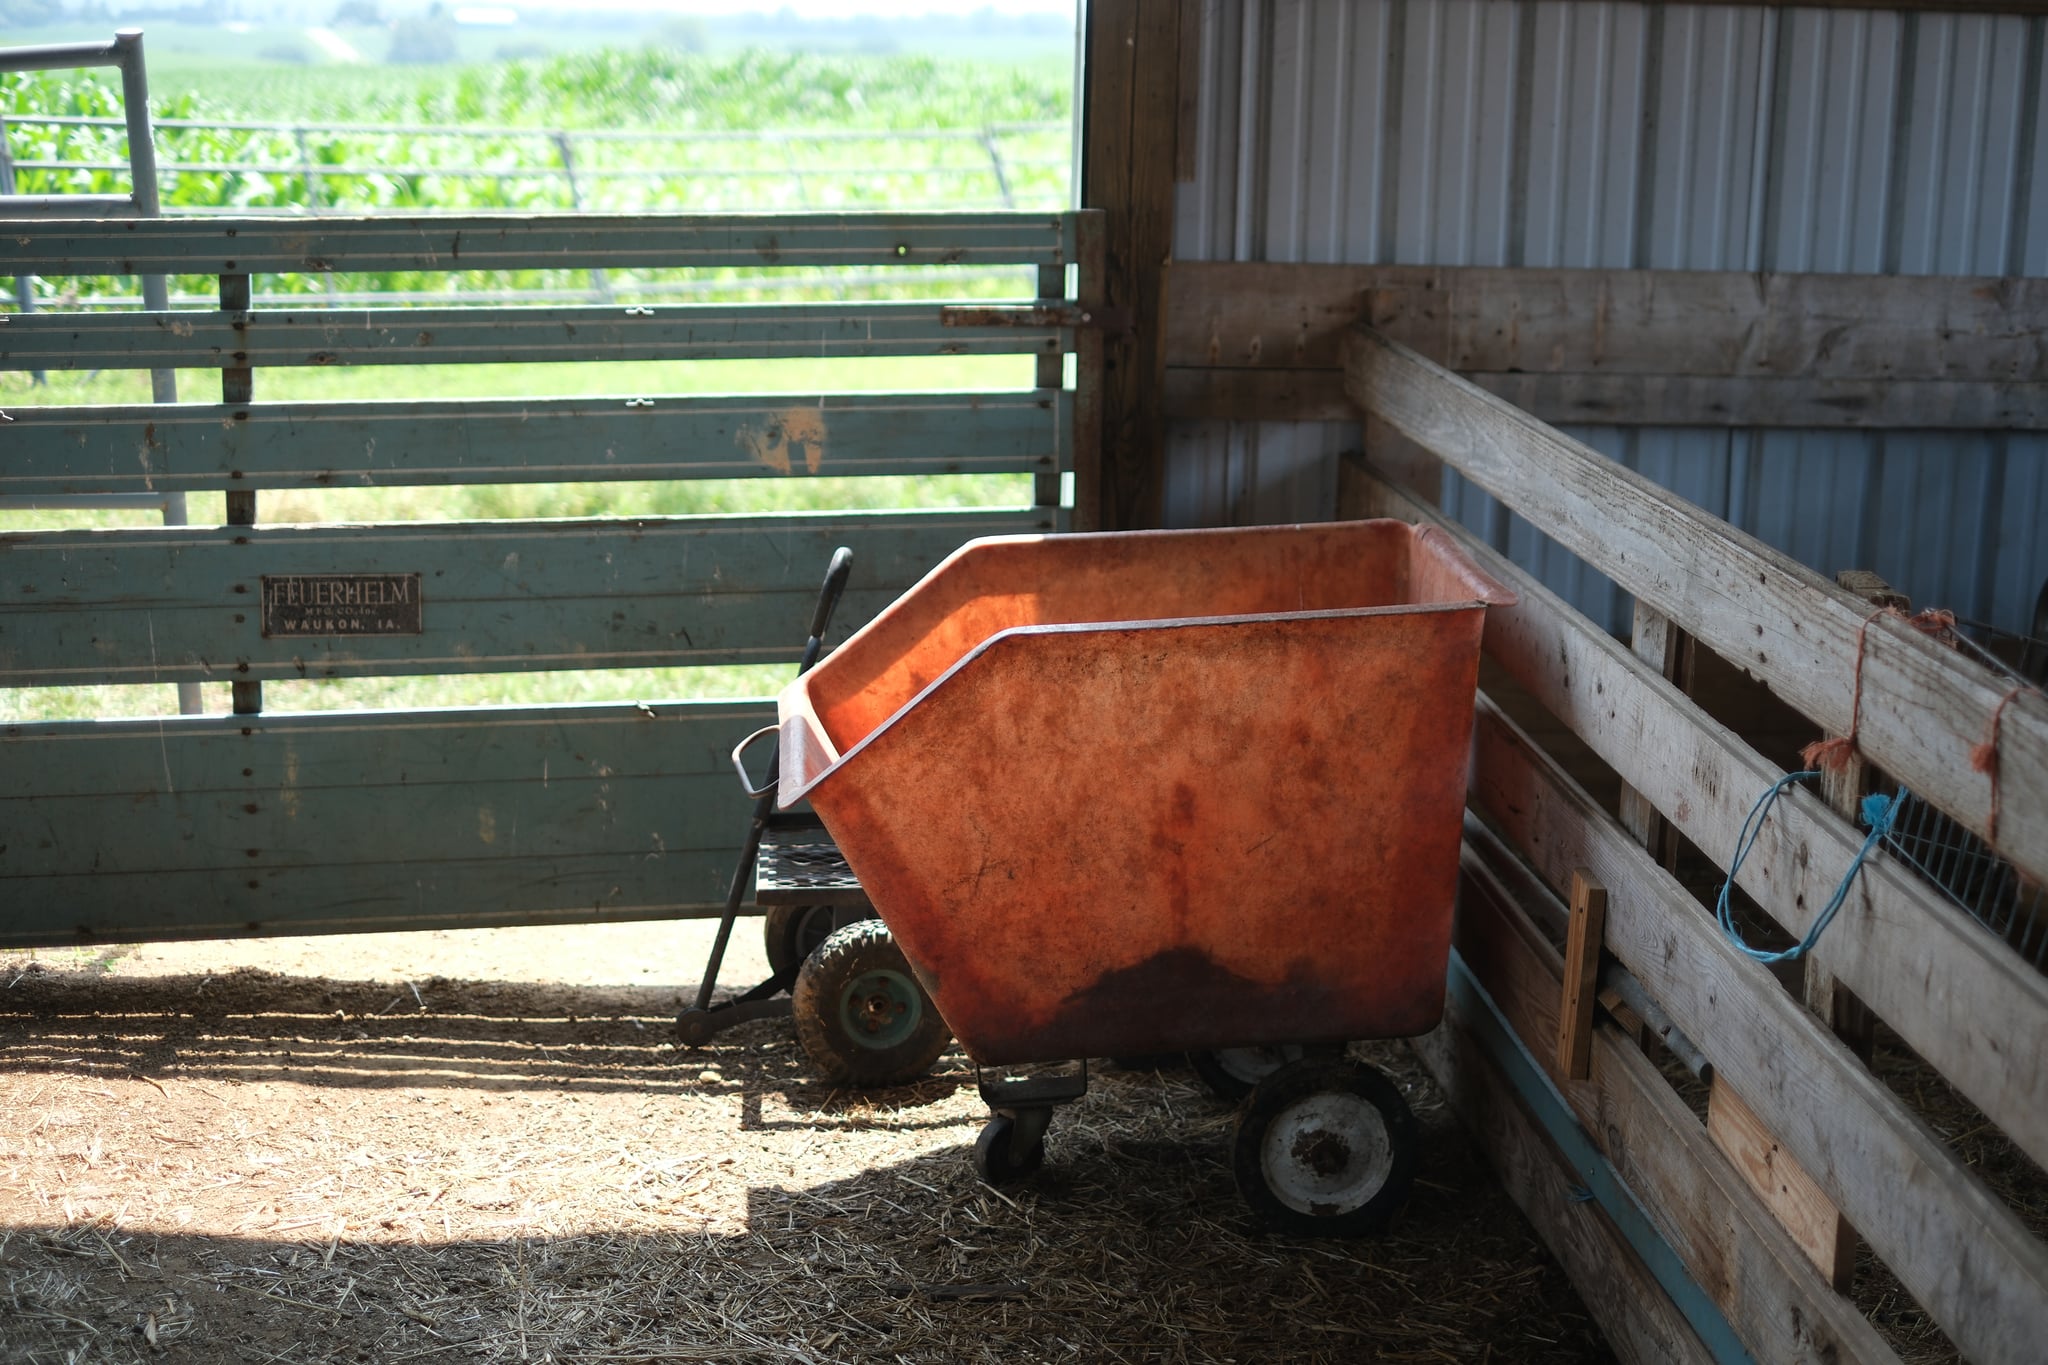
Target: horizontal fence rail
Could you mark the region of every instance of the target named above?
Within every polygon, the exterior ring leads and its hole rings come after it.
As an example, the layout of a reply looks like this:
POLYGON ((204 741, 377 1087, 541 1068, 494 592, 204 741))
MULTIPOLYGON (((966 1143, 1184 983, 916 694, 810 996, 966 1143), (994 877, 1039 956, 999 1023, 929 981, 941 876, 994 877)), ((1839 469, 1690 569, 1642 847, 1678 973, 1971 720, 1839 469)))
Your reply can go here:
POLYGON ((1073 395, 1057 393, 958 393, 465 400, 13 408, 7 428, 8 455, 0 465, 0 496, 39 497, 210 490, 773 477, 801 474, 848 476, 1055 472, 1065 466, 1073 395))
POLYGON ((292 366, 621 362, 647 360, 783 359, 1026 354, 1060 355, 1072 342, 1059 326, 1021 315, 1019 325, 955 325, 940 304, 871 304, 855 310, 846 304, 699 305, 662 308, 268 310, 86 315, 36 314, 0 329, 0 367, 56 371, 122 368, 211 369, 292 366))

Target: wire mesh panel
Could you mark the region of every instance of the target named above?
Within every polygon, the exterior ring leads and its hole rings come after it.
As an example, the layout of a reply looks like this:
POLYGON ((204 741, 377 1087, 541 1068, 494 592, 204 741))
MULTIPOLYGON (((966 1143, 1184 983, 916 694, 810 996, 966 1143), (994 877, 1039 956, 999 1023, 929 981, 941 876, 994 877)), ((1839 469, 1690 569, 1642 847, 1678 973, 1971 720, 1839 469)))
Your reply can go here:
POLYGON ((1908 791, 1885 840, 1888 846, 1961 908, 2007 942, 2035 968, 2048 972, 2048 890, 2027 880, 1976 836, 1938 809, 1908 791))

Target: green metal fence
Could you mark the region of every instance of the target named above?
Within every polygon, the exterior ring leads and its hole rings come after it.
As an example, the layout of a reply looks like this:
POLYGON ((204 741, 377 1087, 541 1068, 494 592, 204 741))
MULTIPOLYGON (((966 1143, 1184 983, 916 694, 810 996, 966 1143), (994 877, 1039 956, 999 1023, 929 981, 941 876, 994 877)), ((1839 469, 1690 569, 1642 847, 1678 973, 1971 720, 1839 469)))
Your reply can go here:
POLYGON ((56 499, 166 491, 221 495, 219 524, 0 533, 0 687, 192 681, 233 682, 234 714, 7 725, 0 737, 0 944, 626 919, 717 913, 745 814, 725 752, 769 713, 761 702, 679 702, 305 714, 266 713, 260 689, 267 679, 794 661, 819 575, 833 545, 853 546, 859 568, 834 633, 852 630, 968 537, 1060 528, 1060 487, 1090 426, 1065 364, 1083 320, 1068 282, 1099 230, 1096 214, 976 215, 114 221, 25 219, 4 225, 0 273, 102 276, 156 272, 219 278, 218 309, 11 315, 0 328, 0 369, 162 368, 221 371, 222 403, 14 409, 0 439, 0 494, 56 499), (1036 301, 290 311, 250 308, 250 276, 267 272, 795 265, 867 268, 1028 267, 1039 281, 1036 301), (963 354, 1033 355, 1038 388, 1005 392, 264 404, 256 372, 274 366, 963 354), (258 525, 259 495, 284 488, 984 472, 1030 474, 1033 505, 1009 510, 319 525, 258 525))

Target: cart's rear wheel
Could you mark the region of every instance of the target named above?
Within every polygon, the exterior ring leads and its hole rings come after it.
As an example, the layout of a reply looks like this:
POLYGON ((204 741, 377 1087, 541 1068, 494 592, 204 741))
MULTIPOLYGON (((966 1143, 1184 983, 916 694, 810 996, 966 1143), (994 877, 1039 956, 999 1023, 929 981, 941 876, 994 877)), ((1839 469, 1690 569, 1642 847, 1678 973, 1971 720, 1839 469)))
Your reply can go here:
POLYGON ((902 1083, 924 1075, 950 1042, 950 1031, 902 956, 884 922, 868 918, 832 931, 804 961, 791 994, 796 1036, 815 1067, 830 1081, 871 1087, 902 1083))
POLYGON ((1257 1084, 1239 1121, 1234 1146, 1234 1171, 1239 1189, 1258 1218, 1276 1231, 1310 1236, 1358 1236, 1382 1231, 1406 1200, 1414 1179, 1418 1139, 1415 1118, 1397 1089, 1382 1073, 1360 1062, 1305 1060, 1285 1065, 1257 1084))
POLYGON ((791 989, 805 960, 835 930, 873 915, 866 908, 845 906, 794 906, 776 905, 768 908, 763 918, 764 947, 772 978, 783 991, 791 989))
POLYGON ((973 1159, 978 1174, 989 1185, 1001 1185, 1028 1177, 1041 1167, 1044 1155, 1043 1135, 1027 1143, 1023 1139, 1016 1121, 1008 1114, 996 1114, 990 1118, 976 1142, 973 1159))

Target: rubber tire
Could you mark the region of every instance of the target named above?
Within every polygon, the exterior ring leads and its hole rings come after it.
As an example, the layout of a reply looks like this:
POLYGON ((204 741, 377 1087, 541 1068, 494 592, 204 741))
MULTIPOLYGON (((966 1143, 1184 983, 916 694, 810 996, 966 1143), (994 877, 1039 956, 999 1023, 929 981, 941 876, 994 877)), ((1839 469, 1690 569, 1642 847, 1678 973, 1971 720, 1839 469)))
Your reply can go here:
POLYGON ((764 948, 772 979, 785 991, 791 989, 804 962, 820 943, 836 929, 872 916, 872 911, 851 907, 777 905, 768 908, 763 917, 764 948))
POLYGON ((870 918, 842 927, 826 937, 802 964, 792 994, 792 1015, 797 1038, 816 1069, 833 1083, 867 1087, 907 1083, 926 1074, 951 1041, 950 1031, 915 976, 882 920, 870 918), (858 1036, 840 1008, 844 997, 862 977, 882 972, 897 978, 897 988, 913 993, 916 1012, 906 1037, 882 1047, 858 1036))
POLYGON ((1013 1183, 1029 1177, 1041 1168, 1044 1155, 1043 1139, 1021 1154, 1012 1151, 1016 1135, 1014 1121, 1008 1115, 998 1114, 991 1117, 976 1141, 973 1158, 977 1173, 986 1184, 997 1186, 1013 1183))
POLYGON ((1235 1104, 1244 1100, 1261 1080, 1288 1064, 1316 1054, 1317 1050, 1310 1045, 1294 1044, 1276 1044, 1267 1046, 1195 1051, 1187 1054, 1188 1062, 1213 1095, 1227 1103, 1235 1104))
POLYGON ((1364 1236, 1382 1232, 1408 1199, 1415 1178, 1420 1129, 1402 1094, 1384 1074, 1362 1062, 1307 1059, 1287 1064, 1258 1084, 1240 1116, 1233 1147, 1233 1168, 1238 1187, 1258 1220, 1273 1231, 1300 1236, 1364 1236), (1291 1200, 1273 1187, 1267 1168, 1269 1133, 1291 1113, 1299 1118, 1301 1106, 1330 1095, 1361 1100, 1375 1115, 1386 1144, 1387 1170, 1371 1192, 1327 1206, 1317 1206, 1298 1193, 1291 1200))

